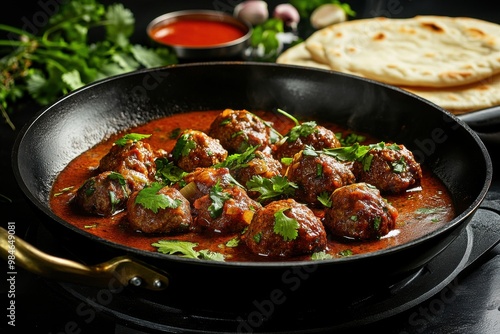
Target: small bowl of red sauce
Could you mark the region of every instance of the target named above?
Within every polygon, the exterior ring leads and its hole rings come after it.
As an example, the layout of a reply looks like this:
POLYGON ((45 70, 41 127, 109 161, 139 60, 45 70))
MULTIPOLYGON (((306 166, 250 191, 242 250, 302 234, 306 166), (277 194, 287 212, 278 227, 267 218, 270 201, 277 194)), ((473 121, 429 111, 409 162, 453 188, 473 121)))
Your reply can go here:
POLYGON ((147 32, 150 39, 157 43, 171 47, 179 58, 186 59, 232 59, 241 57, 244 50, 248 47, 252 31, 252 27, 247 23, 236 18, 229 14, 223 12, 208 10, 185 10, 168 13, 160 16, 151 21, 147 28, 147 32))

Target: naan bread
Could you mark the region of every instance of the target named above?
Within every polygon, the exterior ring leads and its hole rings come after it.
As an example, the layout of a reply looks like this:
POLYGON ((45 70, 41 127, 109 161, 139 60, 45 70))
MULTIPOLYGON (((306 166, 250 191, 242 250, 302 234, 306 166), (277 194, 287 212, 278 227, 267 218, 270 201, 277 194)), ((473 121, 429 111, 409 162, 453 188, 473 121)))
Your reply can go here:
POLYGON ((332 25, 315 32, 305 42, 305 46, 311 57, 316 63, 327 64, 333 70, 350 73, 396 85, 432 87, 450 87, 477 82, 500 72, 500 25, 477 19, 461 17, 431 16, 417 16, 407 19, 374 18, 355 20, 332 25))
MULTIPOLYGON (((415 94, 434 103, 435 104, 456 114, 460 114, 470 112, 497 105, 500 105, 500 74, 469 84, 460 86, 439 88, 433 87, 421 87, 399 86, 399 87, 415 94)), ((307 50, 304 42, 287 49, 278 57, 277 63, 310 67, 324 69, 331 69, 328 65, 320 63, 312 59, 311 55, 307 50)))
POLYGON ((441 107, 455 114, 461 114, 499 105, 500 105, 500 73, 492 77, 484 79, 478 82, 461 86, 441 88, 409 87, 402 86, 402 88, 432 102, 441 107))
POLYGON ((320 63, 313 60, 310 54, 307 50, 304 42, 292 46, 279 55, 276 61, 277 63, 293 65, 305 66, 323 69, 330 70, 329 65, 320 63))

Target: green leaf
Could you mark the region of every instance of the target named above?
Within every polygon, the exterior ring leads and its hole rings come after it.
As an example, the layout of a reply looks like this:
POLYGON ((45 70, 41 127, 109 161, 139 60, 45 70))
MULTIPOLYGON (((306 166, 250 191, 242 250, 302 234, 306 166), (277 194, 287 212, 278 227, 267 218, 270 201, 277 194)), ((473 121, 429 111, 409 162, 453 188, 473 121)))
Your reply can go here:
POLYGON ((189 155, 190 151, 196 148, 196 142, 192 140, 190 135, 188 134, 182 134, 178 139, 172 151, 172 155, 174 159, 174 160, 178 160, 182 157, 189 155))
POLYGON ((259 146, 250 146, 242 153, 235 153, 230 155, 222 162, 213 166, 216 168, 227 168, 231 170, 247 167, 250 161, 256 157, 255 152, 259 146))
POLYGON ((178 199, 174 199, 164 194, 158 193, 159 190, 165 186, 160 183, 155 182, 139 191, 135 200, 135 204, 139 204, 148 209, 152 211, 156 214, 159 209, 171 208, 175 208, 179 207, 183 203, 178 199))
POLYGON ((322 252, 316 252, 311 255, 311 260, 323 260, 332 259, 333 257, 333 256, 329 254, 324 251, 320 251, 322 252))
POLYGON ((158 67, 176 63, 176 59, 174 54, 170 52, 167 48, 149 49, 143 46, 139 45, 133 45, 130 49, 131 54, 132 54, 137 62, 143 66, 147 68, 158 67))
POLYGON ((182 254, 182 257, 198 259, 200 253, 193 249, 199 244, 195 243, 186 241, 174 240, 160 240, 156 243, 152 243, 151 245, 158 248, 157 251, 161 253, 172 255, 178 254, 182 254))
POLYGON ((287 177, 278 175, 271 178, 265 178, 259 175, 254 175, 246 184, 248 191, 252 191, 259 192, 260 196, 256 199, 259 201, 262 201, 273 198, 283 196, 292 196, 295 192, 298 187, 296 183, 288 181, 287 177))
POLYGON ((200 259, 216 261, 220 262, 224 262, 225 260, 225 258, 223 254, 209 250, 200 250, 199 253, 199 257, 200 259))
POLYGON ((291 210, 288 208, 280 210, 274 214, 275 220, 273 231, 277 234, 282 236, 285 241, 288 241, 296 239, 298 235, 299 224, 297 220, 292 218, 287 217, 283 212, 287 210, 291 210))
POLYGON ((152 135, 150 134, 149 134, 129 133, 127 134, 126 134, 122 137, 114 142, 116 145, 123 146, 130 142, 136 142, 150 137, 152 135))
POLYGON ((210 189, 209 196, 212 202, 208 209, 210 216, 214 219, 220 217, 223 211, 224 202, 231 198, 230 194, 223 191, 219 181, 217 183, 210 189))
POLYGON ((162 180, 165 185, 171 185, 183 180, 184 176, 189 174, 183 170, 170 161, 166 158, 159 158, 155 160, 156 167, 156 171, 155 178, 162 180))
POLYGON ((85 85, 84 84, 81 80, 80 75, 80 73, 76 70, 72 70, 74 71, 67 72, 62 75, 61 78, 72 90, 79 88, 85 85))
POLYGON ((105 15, 106 21, 106 39, 114 43, 123 48, 130 44, 128 39, 132 34, 134 30, 135 19, 131 11, 123 6, 124 5, 118 3, 109 6, 105 15))
POLYGON ((333 205, 330 194, 326 192, 321 192, 319 196, 317 196, 318 201, 324 206, 328 208, 329 208, 333 205))

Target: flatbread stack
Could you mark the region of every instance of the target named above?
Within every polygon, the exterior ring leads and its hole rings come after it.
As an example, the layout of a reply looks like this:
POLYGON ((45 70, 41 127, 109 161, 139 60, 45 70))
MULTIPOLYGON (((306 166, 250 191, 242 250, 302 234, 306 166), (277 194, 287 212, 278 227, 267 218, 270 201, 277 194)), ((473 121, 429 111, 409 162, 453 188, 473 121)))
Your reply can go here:
POLYGON ((315 32, 303 42, 288 49, 277 58, 277 63, 314 67, 347 73, 375 80, 403 88, 432 102, 456 114, 470 112, 500 104, 500 25, 478 19, 462 17, 432 16, 417 16, 412 18, 402 19, 394 19, 381 17, 349 21, 332 25, 315 32))

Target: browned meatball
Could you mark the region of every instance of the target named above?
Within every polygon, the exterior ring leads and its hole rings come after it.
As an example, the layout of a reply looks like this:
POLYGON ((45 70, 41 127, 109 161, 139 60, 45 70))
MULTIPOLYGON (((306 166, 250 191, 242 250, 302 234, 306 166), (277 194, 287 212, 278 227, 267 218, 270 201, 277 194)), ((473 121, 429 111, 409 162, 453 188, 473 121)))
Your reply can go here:
POLYGON ((327 241, 326 233, 323 225, 319 218, 315 216, 312 210, 305 205, 297 202, 292 199, 285 199, 272 202, 263 207, 254 214, 252 221, 241 238, 253 253, 265 256, 278 257, 290 257, 309 254, 321 251, 326 249, 327 241))
POLYGON ((390 193, 395 194, 400 193, 412 186, 417 185, 422 177, 422 170, 420 165, 415 159, 412 153, 404 145, 390 144, 388 143, 384 145, 375 145, 368 153, 367 157, 370 157, 371 161, 367 162, 366 158, 362 161, 356 161, 353 165, 353 172, 356 176, 357 182, 366 182, 375 186, 383 193, 390 193))
POLYGON ((98 169, 100 172, 109 171, 115 171, 123 175, 127 181, 132 191, 141 189, 152 181, 156 172, 155 155, 149 144, 141 141, 134 142, 130 141, 123 145, 114 144, 110 150, 100 161, 98 169))
POLYGON ((327 198, 336 188, 355 182, 354 175, 347 165, 328 155, 312 150, 303 150, 295 155, 292 162, 287 171, 286 175, 290 181, 298 185, 295 195, 296 199, 302 202, 315 205, 319 205, 318 196, 326 194, 327 198))
MULTIPOLYGON (((229 167, 231 173, 234 177, 241 185, 246 186, 248 181, 255 176, 260 176, 264 178, 271 178, 275 176, 281 176, 283 171, 283 167, 281 163, 275 159, 273 157, 270 153, 259 151, 255 151, 254 154, 249 157, 249 160, 236 166, 233 168, 229 167)), ((249 196, 254 199, 257 199, 260 195, 260 193, 252 191, 247 191, 249 196)))
POLYGON ((189 173, 183 178, 184 190, 189 201, 192 203, 197 199, 209 193, 212 187, 216 185, 217 183, 224 187, 234 184, 234 179, 228 168, 216 168, 209 167, 205 168, 196 168, 193 172, 189 173))
POLYGON ((176 165, 187 172, 193 171, 199 167, 209 167, 225 160, 228 154, 227 150, 221 145, 218 139, 215 139, 200 131, 188 129, 183 131, 177 141, 172 151, 172 158, 176 165))
POLYGON ((177 189, 166 186, 163 187, 154 185, 150 187, 146 187, 139 191, 132 193, 127 203, 127 217, 130 228, 147 233, 178 234, 188 232, 192 224, 192 217, 190 208, 190 204, 181 194, 177 189), (155 195, 155 200, 142 201, 142 196, 150 198, 155 195))
POLYGON ((124 209, 128 198, 131 191, 128 186, 126 181, 122 175, 116 172, 106 171, 88 179, 84 183, 77 191, 73 200, 75 205, 79 208, 88 213, 105 216, 110 216, 124 209))
POLYGON ((236 186, 232 186, 223 188, 217 183, 210 191, 210 193, 194 201, 192 214, 194 218, 193 227, 194 231, 199 233, 218 234, 222 235, 242 232, 250 223, 254 213, 261 205, 249 197, 243 188, 236 186))
POLYGON ((326 209, 323 221, 326 231, 335 236, 363 240, 376 239, 385 235, 395 228, 398 210, 381 197, 379 190, 373 186, 366 183, 356 183, 338 188, 332 194, 331 199, 332 203, 331 207, 326 209))
POLYGON ((258 146, 260 151, 271 145, 271 140, 272 128, 261 119, 254 114, 246 110, 238 110, 226 109, 217 116, 211 124, 207 134, 212 137, 218 139, 223 147, 231 153, 243 153, 248 147, 258 146))
POLYGON ((314 122, 306 122, 293 128, 285 135, 285 139, 276 145, 273 155, 281 162, 281 159, 286 157, 291 158, 297 153, 302 150, 307 146, 309 146, 317 150, 320 150, 324 148, 336 148, 341 146, 341 144, 334 132, 322 126, 318 125, 314 122))

